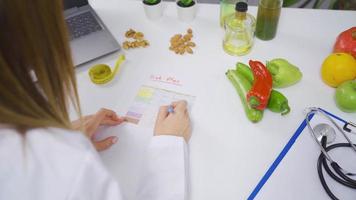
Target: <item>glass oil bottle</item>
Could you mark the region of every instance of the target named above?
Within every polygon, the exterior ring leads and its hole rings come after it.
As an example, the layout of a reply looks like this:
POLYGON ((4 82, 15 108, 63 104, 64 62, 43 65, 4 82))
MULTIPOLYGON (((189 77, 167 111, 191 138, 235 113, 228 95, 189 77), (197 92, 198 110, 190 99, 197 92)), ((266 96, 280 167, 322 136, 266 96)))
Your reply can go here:
POLYGON ((248 5, 244 2, 237 2, 235 8, 235 13, 232 14, 225 19, 224 27, 225 31, 225 35, 223 41, 223 48, 225 52, 231 55, 236 56, 241 56, 249 53, 253 45, 254 41, 254 34, 256 21, 254 17, 247 12, 248 5))

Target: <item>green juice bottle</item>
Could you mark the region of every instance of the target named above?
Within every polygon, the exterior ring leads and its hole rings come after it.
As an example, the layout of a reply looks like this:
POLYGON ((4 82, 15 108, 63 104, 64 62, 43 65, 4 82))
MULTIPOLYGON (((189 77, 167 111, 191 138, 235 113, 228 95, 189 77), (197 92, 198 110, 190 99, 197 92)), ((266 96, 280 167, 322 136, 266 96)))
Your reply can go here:
POLYGON ((261 0, 259 1, 257 17, 256 33, 256 37, 262 40, 270 40, 274 38, 276 34, 278 25, 279 18, 283 1, 281 0, 261 0))
POLYGON ((254 42, 255 18, 247 12, 247 7, 248 9, 247 3, 243 2, 237 2, 235 8, 235 12, 227 17, 224 22, 225 35, 223 41, 223 48, 225 52, 231 55, 238 56, 244 55, 250 52, 254 42))

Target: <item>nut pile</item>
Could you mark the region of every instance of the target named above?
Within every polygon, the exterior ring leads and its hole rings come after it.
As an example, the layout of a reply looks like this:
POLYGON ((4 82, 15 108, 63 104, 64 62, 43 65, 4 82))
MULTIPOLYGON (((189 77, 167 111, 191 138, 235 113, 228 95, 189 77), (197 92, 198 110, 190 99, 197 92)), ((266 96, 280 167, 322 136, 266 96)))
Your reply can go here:
POLYGON ((191 28, 190 27, 187 31, 187 32, 185 35, 179 34, 174 35, 170 40, 170 45, 169 49, 177 54, 183 55, 186 52, 190 54, 193 54, 193 52, 192 48, 196 46, 196 44, 190 40, 193 38, 193 32, 191 28))
POLYGON ((128 29, 130 30, 126 31, 125 36, 127 39, 131 39, 131 41, 129 40, 124 41, 122 45, 125 50, 133 48, 145 47, 149 46, 149 42, 148 41, 144 39, 144 34, 141 32, 136 32, 136 31, 132 29, 128 29))

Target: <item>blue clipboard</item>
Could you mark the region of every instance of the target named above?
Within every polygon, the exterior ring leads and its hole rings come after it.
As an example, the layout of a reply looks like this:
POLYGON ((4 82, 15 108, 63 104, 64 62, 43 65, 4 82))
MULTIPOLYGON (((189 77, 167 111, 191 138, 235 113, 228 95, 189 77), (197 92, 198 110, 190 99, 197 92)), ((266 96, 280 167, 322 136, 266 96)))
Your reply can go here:
MULTIPOLYGON (((269 168, 259 182, 251 193, 248 198, 248 200, 253 200, 258 194, 278 166, 291 148, 294 144, 297 139, 303 131, 307 124, 306 120, 304 119, 303 121, 295 132, 290 139, 283 149, 269 168)), ((344 123, 344 130, 348 130, 347 125, 350 124, 350 123, 335 115, 325 110, 320 108, 320 109, 333 118, 343 123, 344 123)), ((311 120, 314 116, 314 114, 313 114, 309 116, 309 120, 311 120)))

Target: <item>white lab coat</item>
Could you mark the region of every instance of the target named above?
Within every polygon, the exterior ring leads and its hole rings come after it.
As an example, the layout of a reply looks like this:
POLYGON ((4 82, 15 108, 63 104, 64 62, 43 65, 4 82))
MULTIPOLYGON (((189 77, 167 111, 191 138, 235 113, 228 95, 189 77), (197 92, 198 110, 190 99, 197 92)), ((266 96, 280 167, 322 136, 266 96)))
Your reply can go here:
MULTIPOLYGON (((88 139, 81 133, 56 128, 34 129, 23 135, 10 128, 2 127, 0 131, 0 200, 98 200, 121 200, 122 196, 118 182, 112 177, 103 164, 98 154, 88 139)), ((137 191, 137 200, 182 200, 187 198, 187 146, 183 138, 171 136, 154 136, 151 140, 146 152, 145 163, 143 169, 143 175, 139 191, 137 191)))

